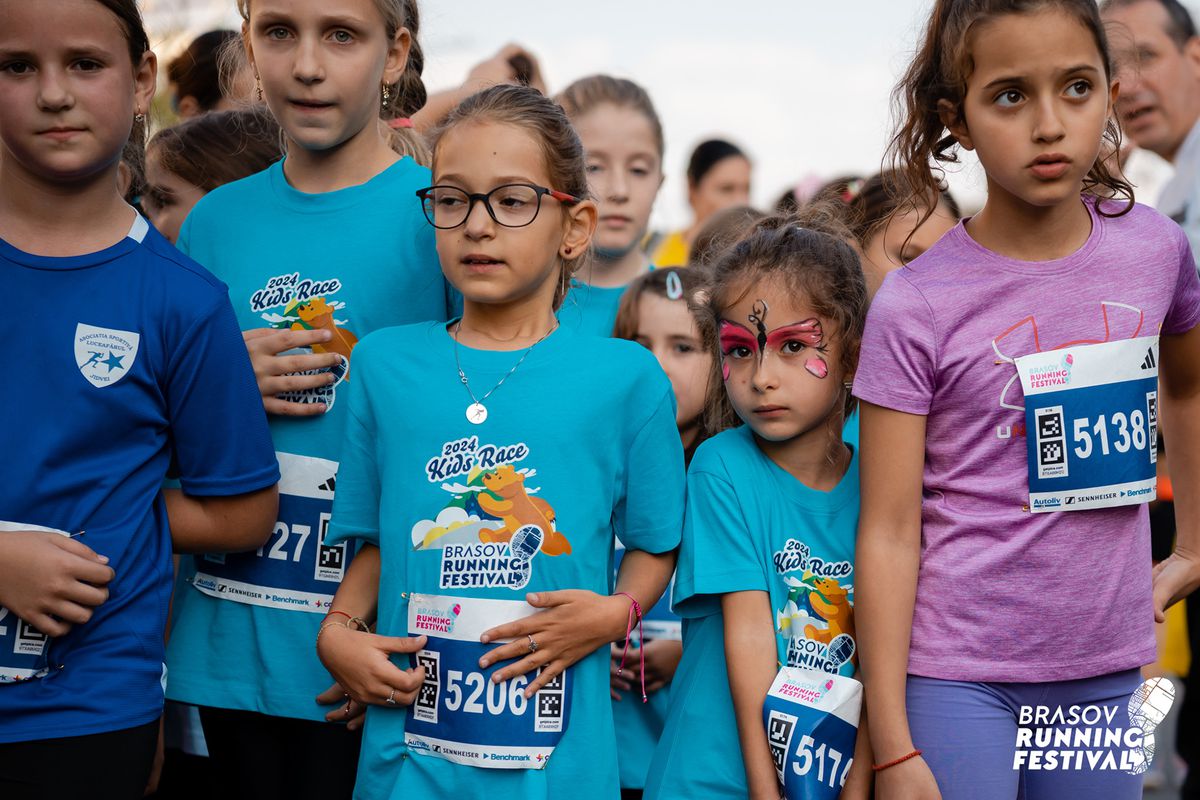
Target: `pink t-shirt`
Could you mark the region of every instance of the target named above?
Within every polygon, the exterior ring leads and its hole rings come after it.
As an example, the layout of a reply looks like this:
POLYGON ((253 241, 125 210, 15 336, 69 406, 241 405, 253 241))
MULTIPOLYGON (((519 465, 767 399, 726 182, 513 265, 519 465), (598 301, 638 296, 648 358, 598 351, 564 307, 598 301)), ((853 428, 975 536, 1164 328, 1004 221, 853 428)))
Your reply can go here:
POLYGON ((927 417, 922 510, 922 546, 908 672, 941 679, 999 682, 1038 682, 1092 677, 1139 666, 1154 660, 1149 523, 1145 505, 1098 510, 1032 514, 1026 511, 1028 484, 1022 388, 1010 359, 1040 351, 1190 330, 1200 319, 1200 283, 1185 234, 1173 222, 1141 204, 1120 218, 1100 217, 1089 202, 1094 227, 1086 243, 1072 255, 1049 262, 1021 262, 989 251, 973 240, 960 223, 919 259, 888 276, 870 308, 854 389, 856 397, 880 406, 927 417))

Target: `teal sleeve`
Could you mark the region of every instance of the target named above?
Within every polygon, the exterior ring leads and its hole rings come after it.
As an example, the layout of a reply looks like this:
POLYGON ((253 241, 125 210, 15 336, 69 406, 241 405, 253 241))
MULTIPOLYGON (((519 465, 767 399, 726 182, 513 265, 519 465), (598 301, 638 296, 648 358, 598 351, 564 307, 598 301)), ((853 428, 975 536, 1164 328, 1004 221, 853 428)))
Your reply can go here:
POLYGON ((767 574, 768 564, 758 547, 755 534, 750 528, 743 508, 728 476, 702 470, 692 470, 688 476, 685 521, 673 599, 675 612, 686 617, 704 616, 719 609, 718 595, 737 591, 768 590, 767 574))
POLYGON ((615 516, 617 534, 627 548, 657 553, 673 550, 680 544, 685 486, 682 448, 676 424, 673 395, 669 388, 660 398, 653 412, 635 436, 626 458, 623 485, 615 516))
POLYGON ((336 544, 355 538, 378 545, 380 536, 380 483, 376 447, 376 428, 369 398, 369 367, 360 348, 356 348, 354 379, 347 384, 348 409, 332 515, 325 543, 336 544))

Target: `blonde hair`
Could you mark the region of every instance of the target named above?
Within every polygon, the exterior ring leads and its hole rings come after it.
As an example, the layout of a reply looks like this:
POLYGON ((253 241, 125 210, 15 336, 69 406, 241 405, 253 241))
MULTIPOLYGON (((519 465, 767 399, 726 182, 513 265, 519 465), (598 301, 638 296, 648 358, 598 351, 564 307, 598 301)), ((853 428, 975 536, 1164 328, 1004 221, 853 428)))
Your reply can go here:
MULTIPOLYGON (((572 195, 581 200, 589 197, 586 168, 583 146, 562 107, 547 98, 537 90, 526 86, 498 85, 483 90, 463 100, 446 118, 433 135, 433 159, 435 163, 439 145, 447 132, 457 126, 469 122, 486 121, 514 126, 526 132, 537 141, 542 151, 551 188, 572 195)), ((553 308, 557 311, 565 298, 570 279, 590 258, 590 247, 572 259, 559 256, 561 267, 560 279, 553 300, 553 308)))
MULTIPOLYGON (((424 63, 424 53, 419 41, 420 16, 417 0, 373 0, 385 23, 386 36, 391 41, 403 27, 409 31, 411 43, 407 62, 404 70, 395 83, 381 84, 381 119, 386 120, 410 117, 426 105, 428 94, 422 78, 424 63), (383 91, 386 86, 388 101, 382 102, 383 91)), ((398 154, 411 157, 420 164, 428 165, 430 161, 429 147, 422 135, 413 128, 393 128, 388 126, 389 144, 398 154)), ((238 63, 235 52, 236 48, 232 45, 222 57, 223 73, 228 74, 228 67, 238 63)), ((236 0, 239 13, 245 21, 249 22, 251 0, 236 0)))

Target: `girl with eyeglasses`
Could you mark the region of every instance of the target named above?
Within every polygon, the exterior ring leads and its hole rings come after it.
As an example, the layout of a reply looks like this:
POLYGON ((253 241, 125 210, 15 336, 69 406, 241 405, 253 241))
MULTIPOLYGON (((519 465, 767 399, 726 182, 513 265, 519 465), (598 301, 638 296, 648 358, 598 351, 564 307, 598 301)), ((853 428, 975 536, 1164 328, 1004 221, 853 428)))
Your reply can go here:
POLYGON ((376 332, 360 343, 350 392, 340 486, 327 543, 362 542, 318 638, 318 654, 353 700, 369 704, 356 793, 363 798, 482 796, 587 800, 618 797, 619 783, 609 688, 608 644, 623 639, 660 597, 672 573, 682 525, 683 461, 671 387, 651 353, 631 342, 587 336, 560 325, 555 316, 572 274, 587 258, 598 216, 588 190, 582 146, 561 108, 530 87, 496 86, 470 97, 452 113, 435 141, 433 186, 418 192, 436 236, 443 273, 464 298, 463 316, 448 323, 426 323, 376 332), (629 548, 613 590, 610 566, 616 536, 629 548))

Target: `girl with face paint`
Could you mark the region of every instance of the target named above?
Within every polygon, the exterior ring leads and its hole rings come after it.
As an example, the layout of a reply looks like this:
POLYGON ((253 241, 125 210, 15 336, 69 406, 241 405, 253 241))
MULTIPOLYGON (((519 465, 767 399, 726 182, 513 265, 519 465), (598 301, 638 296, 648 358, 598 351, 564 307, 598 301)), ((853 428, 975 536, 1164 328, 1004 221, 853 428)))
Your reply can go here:
MULTIPOLYGON (((674 682, 670 712, 648 778, 646 798, 780 797, 781 790, 762 718, 763 701, 780 667, 797 667, 850 676, 856 671, 853 619, 854 546, 858 512, 857 453, 843 440, 842 427, 853 402, 847 387, 856 365, 867 305, 864 275, 848 236, 819 207, 803 220, 770 217, 714 263, 711 282, 699 308, 714 366, 710 378, 706 428, 720 432, 700 445, 689 467, 685 531, 677 570, 674 610, 685 618, 684 654, 674 682)), ((857 752, 842 754, 851 767, 837 770, 844 797, 865 797, 869 784, 865 736, 860 735, 857 752)))

